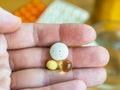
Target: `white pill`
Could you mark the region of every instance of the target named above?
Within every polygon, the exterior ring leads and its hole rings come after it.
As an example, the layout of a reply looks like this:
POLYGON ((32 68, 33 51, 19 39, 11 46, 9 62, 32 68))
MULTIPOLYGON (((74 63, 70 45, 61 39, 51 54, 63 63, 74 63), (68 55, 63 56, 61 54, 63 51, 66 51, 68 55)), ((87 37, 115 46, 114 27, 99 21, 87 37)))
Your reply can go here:
POLYGON ((63 43, 58 42, 58 43, 53 44, 50 49, 50 53, 51 57, 55 60, 63 60, 67 58, 69 53, 68 47, 63 43))

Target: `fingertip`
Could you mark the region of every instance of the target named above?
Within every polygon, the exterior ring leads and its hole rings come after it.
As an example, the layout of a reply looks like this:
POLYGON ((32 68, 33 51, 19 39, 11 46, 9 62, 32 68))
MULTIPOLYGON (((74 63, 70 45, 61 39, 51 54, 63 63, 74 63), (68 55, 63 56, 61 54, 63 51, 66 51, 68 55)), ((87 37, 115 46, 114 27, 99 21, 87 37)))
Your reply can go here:
POLYGON ((97 53, 99 56, 99 61, 100 65, 99 63, 100 66, 104 66, 108 64, 110 57, 109 53, 107 49, 101 46, 95 46, 100 49, 96 52, 99 52, 97 53))
POLYGON ((107 75, 105 68, 96 68, 96 75, 95 78, 96 78, 95 82, 92 83, 89 83, 88 87, 93 87, 94 86, 100 85, 103 84, 106 81, 107 75), (96 83, 95 83, 96 82, 96 83))
MULTIPOLYGON (((82 27, 84 27, 84 29, 83 31, 85 34, 83 34, 84 36, 83 36, 83 41, 87 42, 85 44, 87 44, 93 42, 96 39, 96 32, 92 26, 86 24, 82 24, 82 27)), ((84 43, 83 44, 84 44, 84 43)))
POLYGON ((104 66, 107 65, 110 59, 110 56, 108 50, 106 48, 102 47, 103 48, 106 55, 106 63, 105 61, 104 66))
POLYGON ((1 14, 0 19, 0 33, 8 33, 16 31, 21 25, 21 19, 19 17, 15 16, 12 14, 1 8, 0 9, 0 16, 1 14))
POLYGON ((107 77, 107 73, 105 68, 101 68, 100 74, 101 73, 102 73, 101 77, 100 77, 102 81, 100 82, 103 83, 106 81, 107 77))
POLYGON ((79 46, 93 42, 96 38, 96 33, 94 29, 90 26, 85 24, 62 24, 60 27, 60 40, 70 46, 79 46))
MULTIPOLYGON (((97 80, 96 87, 98 85, 99 85, 103 84, 106 80, 107 76, 107 73, 105 68, 96 68, 96 73, 99 75, 96 75, 96 82, 97 80)), ((91 85, 93 84, 89 85, 89 87, 92 87, 96 85, 91 85)))

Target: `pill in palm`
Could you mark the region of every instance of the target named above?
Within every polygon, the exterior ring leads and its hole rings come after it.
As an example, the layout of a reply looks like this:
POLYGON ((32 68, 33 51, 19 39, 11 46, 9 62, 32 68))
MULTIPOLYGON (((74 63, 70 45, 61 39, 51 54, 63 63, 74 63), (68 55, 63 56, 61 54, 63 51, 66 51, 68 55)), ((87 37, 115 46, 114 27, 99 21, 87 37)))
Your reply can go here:
POLYGON ((46 67, 50 70, 56 70, 58 66, 57 62, 53 60, 49 60, 46 65, 46 67))
POLYGON ((50 49, 50 53, 51 57, 55 60, 63 60, 67 58, 69 53, 68 48, 64 43, 59 42, 54 44, 53 44, 50 49))
POLYGON ((59 65, 58 64, 60 71, 67 72, 69 72, 72 68, 72 64, 70 60, 62 60, 58 63, 59 65))

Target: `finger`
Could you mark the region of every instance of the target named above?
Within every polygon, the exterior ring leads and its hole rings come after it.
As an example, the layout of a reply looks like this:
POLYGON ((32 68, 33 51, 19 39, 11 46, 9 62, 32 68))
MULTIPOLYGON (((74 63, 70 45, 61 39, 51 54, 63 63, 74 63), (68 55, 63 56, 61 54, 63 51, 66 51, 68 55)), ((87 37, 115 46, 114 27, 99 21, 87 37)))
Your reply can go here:
POLYGON ((16 32, 11 34, 7 34, 6 37, 8 44, 8 49, 17 49, 29 47, 36 46, 49 46, 56 42, 62 41, 61 42, 65 43, 70 46, 78 46, 92 42, 95 39, 96 35, 95 30, 89 26, 88 25, 78 24, 60 24, 62 25, 54 24, 23 24, 21 28, 16 32))
POLYGON ((0 90, 10 90, 10 76, 11 72, 9 64, 8 55, 6 48, 7 50, 7 44, 4 36, 2 35, 0 35, 0 90))
POLYGON ((8 33, 16 31, 21 25, 21 19, 4 10, 1 8, 0 9, 0 33, 8 33))
POLYGON ((12 81, 11 88, 14 89, 29 88, 40 87, 49 85, 62 82, 73 80, 81 80, 85 82, 88 87, 98 85, 104 82, 106 78, 106 71, 102 68, 91 68, 86 69, 72 69, 74 70, 67 73, 61 73, 57 71, 51 71, 44 69, 31 69, 25 70, 14 72, 13 73, 11 77, 12 81))
POLYGON ((20 89, 23 90, 86 90, 86 86, 84 82, 80 80, 71 80, 73 81, 69 81, 65 82, 52 85, 51 85, 44 87, 39 88, 25 89, 20 89))
MULTIPOLYGON (((52 59, 51 58, 49 52, 49 48, 31 48, 27 49, 17 50, 9 51, 10 59, 10 65, 13 71, 25 69, 34 68, 38 68, 43 67, 41 68, 45 67, 47 61, 52 59)), ((109 55, 108 51, 105 48, 98 46, 95 47, 90 47, 74 48, 70 48, 69 51, 69 55, 67 59, 68 59, 69 61, 70 59, 73 64, 73 68, 88 67, 98 67, 103 66, 107 64, 109 60, 109 55)))

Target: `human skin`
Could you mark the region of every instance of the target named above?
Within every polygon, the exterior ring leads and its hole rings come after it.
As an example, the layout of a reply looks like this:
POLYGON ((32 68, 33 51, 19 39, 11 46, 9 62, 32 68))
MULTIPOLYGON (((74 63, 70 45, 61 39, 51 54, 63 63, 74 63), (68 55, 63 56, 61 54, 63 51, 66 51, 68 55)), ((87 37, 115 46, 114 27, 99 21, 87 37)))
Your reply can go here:
POLYGON ((109 59, 109 55, 108 51, 104 48, 100 46, 88 46, 84 47, 81 45, 87 44, 95 40, 96 36, 96 34, 95 30, 91 27, 87 25, 83 24, 47 24, 25 23, 21 23, 21 20, 1 8, 0 9, 0 62, 0 90, 86 90, 87 87, 90 87, 95 86, 101 84, 105 81, 106 77, 106 72, 104 68, 102 67, 104 66, 108 63, 109 59), (55 43, 56 42, 62 42, 66 44, 69 48, 69 55, 67 59, 70 60, 73 64, 73 69, 69 72, 65 73, 61 73, 57 71, 50 71, 45 68, 46 61, 51 59, 50 55, 49 54, 49 49, 51 45, 55 43))

